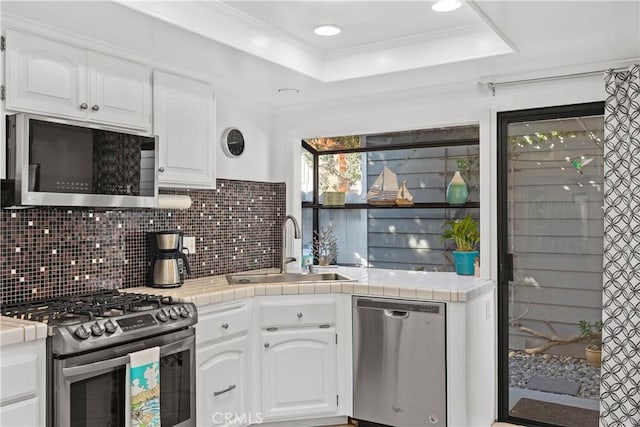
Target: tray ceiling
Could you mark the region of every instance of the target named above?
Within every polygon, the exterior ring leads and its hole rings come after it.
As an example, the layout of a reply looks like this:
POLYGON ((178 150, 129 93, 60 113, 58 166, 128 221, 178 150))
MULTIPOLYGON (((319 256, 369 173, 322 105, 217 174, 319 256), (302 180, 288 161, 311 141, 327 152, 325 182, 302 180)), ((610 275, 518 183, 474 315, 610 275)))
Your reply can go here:
POLYGON ((325 82, 337 81, 433 66, 511 53, 515 50, 493 29, 491 24, 473 3, 467 1, 457 10, 447 13, 437 13, 430 8, 434 1, 345 1, 225 1, 209 0, 197 2, 123 2, 126 6, 184 28, 203 36, 325 82), (336 24, 342 27, 342 33, 333 37, 316 36, 312 30, 317 24, 336 24))
POLYGON ((595 0, 572 1, 483 0, 465 1, 461 8, 450 14, 437 14, 431 10, 431 1, 382 1, 378 0, 249 2, 241 1, 88 1, 19 1, 1 0, 3 26, 26 26, 33 31, 58 39, 61 35, 68 43, 88 46, 136 61, 150 64, 215 84, 217 94, 271 106, 288 106, 340 102, 381 95, 406 98, 418 92, 447 93, 458 90, 487 90, 481 82, 510 80, 616 68, 640 60, 640 1, 595 0), (311 30, 314 22, 330 22, 343 26, 342 35, 332 39, 315 38, 311 30), (485 46, 484 40, 499 40, 498 47, 485 46), (295 92, 279 92, 280 88, 296 88, 295 92))

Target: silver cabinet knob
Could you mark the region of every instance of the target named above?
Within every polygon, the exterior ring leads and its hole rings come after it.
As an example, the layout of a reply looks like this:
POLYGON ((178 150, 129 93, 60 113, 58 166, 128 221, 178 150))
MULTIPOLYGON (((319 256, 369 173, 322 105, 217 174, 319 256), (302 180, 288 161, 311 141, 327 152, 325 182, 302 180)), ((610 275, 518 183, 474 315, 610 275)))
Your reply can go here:
POLYGON ((98 111, 100 107, 97 105, 93 105, 91 109, 94 111, 98 111))
POLYGON ((157 170, 162 173, 163 172, 165 171, 165 168, 163 167, 161 167, 157 170))
POLYGON ((228 323, 224 323, 221 325, 223 329, 228 329, 229 326, 228 323))
POLYGON ((271 345, 267 342, 265 342, 264 345, 265 348, 269 348, 270 346, 271 345))
POLYGON ((298 318, 302 318, 303 316, 304 315, 300 312, 298 312, 297 315, 298 318))
POLYGON ((88 107, 87 103, 83 103, 80 105, 80 109, 82 110, 86 110, 88 107))

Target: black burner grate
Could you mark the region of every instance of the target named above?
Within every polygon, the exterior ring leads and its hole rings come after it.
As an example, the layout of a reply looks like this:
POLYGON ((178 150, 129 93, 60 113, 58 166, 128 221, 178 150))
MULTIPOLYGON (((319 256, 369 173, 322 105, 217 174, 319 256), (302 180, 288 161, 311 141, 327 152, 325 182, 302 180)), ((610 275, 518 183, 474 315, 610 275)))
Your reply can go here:
POLYGON ((130 313, 157 309, 174 303, 171 297, 147 294, 127 293, 122 293, 112 290, 105 290, 89 294, 60 297, 6 305, 2 307, 1 314, 5 316, 43 322, 53 325, 65 325, 82 322, 99 318, 117 316, 130 313))

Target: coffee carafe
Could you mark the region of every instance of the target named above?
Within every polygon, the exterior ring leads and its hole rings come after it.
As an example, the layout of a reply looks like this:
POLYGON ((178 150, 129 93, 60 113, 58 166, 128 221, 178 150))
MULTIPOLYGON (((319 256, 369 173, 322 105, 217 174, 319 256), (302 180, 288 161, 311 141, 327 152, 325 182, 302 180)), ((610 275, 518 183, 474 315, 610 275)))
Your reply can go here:
POLYGON ((147 234, 148 254, 148 285, 152 287, 165 288, 180 287, 184 282, 184 276, 185 270, 189 275, 191 272, 187 256, 183 252, 183 232, 170 230, 166 231, 152 232, 147 234))

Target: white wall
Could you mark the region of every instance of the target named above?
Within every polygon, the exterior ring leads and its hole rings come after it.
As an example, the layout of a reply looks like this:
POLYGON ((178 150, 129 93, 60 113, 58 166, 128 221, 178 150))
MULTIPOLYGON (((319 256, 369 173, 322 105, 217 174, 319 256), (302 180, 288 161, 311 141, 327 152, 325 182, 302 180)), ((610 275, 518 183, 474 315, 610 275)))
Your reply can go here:
POLYGON ((245 101, 236 97, 222 94, 218 94, 216 107, 217 111, 216 118, 216 178, 240 180, 261 181, 272 181, 271 177, 272 125, 272 113, 270 108, 245 101), (222 146, 222 135, 227 127, 235 127, 241 130, 245 139, 245 151, 240 157, 230 158, 224 152, 222 146))

